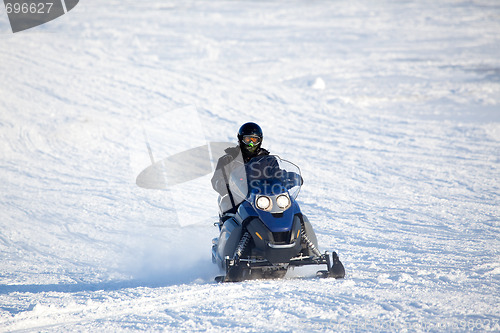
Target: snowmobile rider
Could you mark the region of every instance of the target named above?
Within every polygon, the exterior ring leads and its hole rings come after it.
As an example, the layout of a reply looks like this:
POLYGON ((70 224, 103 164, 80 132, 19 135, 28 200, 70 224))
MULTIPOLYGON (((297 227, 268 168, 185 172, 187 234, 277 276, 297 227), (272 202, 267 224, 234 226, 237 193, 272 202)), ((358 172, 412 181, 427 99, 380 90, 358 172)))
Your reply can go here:
POLYGON ((229 190, 228 177, 232 170, 235 164, 230 162, 235 161, 240 154, 245 164, 255 157, 259 156, 270 155, 269 151, 261 147, 263 137, 263 133, 261 128, 257 123, 249 122, 242 125, 239 130, 237 135, 238 141, 238 146, 232 147, 225 149, 226 154, 219 158, 212 180, 212 187, 223 197, 228 194, 233 207, 229 212, 236 212, 237 206, 235 203, 229 190))
POLYGON ((269 155, 269 151, 261 147, 263 136, 262 128, 255 123, 249 122, 242 125, 239 130, 237 135, 238 141, 238 146, 232 147, 225 149, 226 154, 219 158, 212 180, 212 187, 222 196, 228 194, 228 185, 227 178, 231 171, 230 165, 241 153, 245 164, 249 162, 253 158, 258 156, 269 155))

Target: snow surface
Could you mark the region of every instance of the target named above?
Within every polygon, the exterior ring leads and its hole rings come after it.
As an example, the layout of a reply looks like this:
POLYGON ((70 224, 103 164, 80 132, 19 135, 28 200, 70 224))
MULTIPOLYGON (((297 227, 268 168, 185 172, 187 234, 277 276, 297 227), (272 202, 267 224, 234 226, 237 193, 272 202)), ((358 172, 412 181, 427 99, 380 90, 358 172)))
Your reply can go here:
MULTIPOLYGON (((333 331, 500 331, 500 4, 496 0, 386 1, 174 1, 84 0, 64 17, 22 33, 12 34, 3 7, 0 16, 0 331, 107 331, 136 330, 274 332, 333 331), (144 134, 152 136, 155 158, 160 159, 207 141, 234 141, 237 128, 245 121, 257 121, 265 131, 264 146, 301 167, 305 183, 298 199, 315 228, 322 250, 337 250, 348 272, 344 280, 316 279, 314 269, 296 270, 282 280, 258 280, 232 284, 214 284, 213 277, 218 274, 210 259, 211 240, 218 230, 192 210, 189 225, 180 223, 171 190, 145 190, 134 185, 138 168, 149 163, 144 134), (194 107, 201 132, 188 132, 171 125, 173 111, 194 107)), ((202 196, 192 198, 194 207, 205 207, 214 220, 217 213, 216 202, 202 196)))

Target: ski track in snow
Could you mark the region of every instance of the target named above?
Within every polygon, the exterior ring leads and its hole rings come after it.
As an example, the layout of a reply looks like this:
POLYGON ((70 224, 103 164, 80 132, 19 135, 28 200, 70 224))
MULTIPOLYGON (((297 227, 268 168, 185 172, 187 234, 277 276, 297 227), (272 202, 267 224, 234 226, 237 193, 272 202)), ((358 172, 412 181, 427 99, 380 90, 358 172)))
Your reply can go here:
MULTIPOLYGON (((4 11, 0 11, 0 233, 0 331, 104 331, 127 330, 279 332, 283 331, 500 331, 500 19, 500 7, 496 1, 425 1, 283 2, 221 1, 146 2, 86 0, 59 19, 24 33, 12 34, 4 11), (257 121, 265 131, 264 147, 300 166, 306 183, 297 199, 313 224, 322 250, 337 250, 348 272, 345 280, 316 279, 312 268, 291 271, 285 279, 219 285, 212 281, 218 273, 210 260, 211 240, 218 230, 206 222, 179 227, 169 192, 136 188, 131 164, 136 152, 133 133, 145 122, 168 117, 168 112, 188 105, 196 106, 207 141, 234 141, 237 129, 244 121, 257 121)), ((165 132, 165 152, 175 153, 185 142, 165 132)), ((217 214, 216 204, 199 199, 201 204, 217 214)))

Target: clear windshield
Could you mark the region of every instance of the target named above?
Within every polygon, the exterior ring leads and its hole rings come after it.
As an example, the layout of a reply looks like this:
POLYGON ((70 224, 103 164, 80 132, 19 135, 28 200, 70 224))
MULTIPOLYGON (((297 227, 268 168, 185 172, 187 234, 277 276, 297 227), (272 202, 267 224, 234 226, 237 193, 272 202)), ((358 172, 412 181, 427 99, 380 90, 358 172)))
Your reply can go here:
POLYGON ((231 172, 229 181, 230 189, 237 202, 241 202, 251 196, 251 194, 260 195, 276 195, 288 192, 289 196, 295 199, 299 193, 302 181, 301 178, 300 170, 296 165, 277 156, 273 155, 265 155, 267 156, 256 157, 246 164, 241 163, 231 172))

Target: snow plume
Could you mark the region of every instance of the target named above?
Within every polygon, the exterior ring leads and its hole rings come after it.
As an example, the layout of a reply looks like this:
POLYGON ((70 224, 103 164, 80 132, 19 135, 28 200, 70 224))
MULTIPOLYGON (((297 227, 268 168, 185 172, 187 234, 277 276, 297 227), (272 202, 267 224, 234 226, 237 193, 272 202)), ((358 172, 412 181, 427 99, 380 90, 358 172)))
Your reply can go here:
POLYGON ((157 229, 156 234, 143 235, 137 238, 137 247, 132 249, 134 251, 129 258, 124 258, 126 262, 125 266, 126 272, 139 282, 145 285, 154 285, 163 286, 171 284, 212 281, 217 272, 215 265, 210 262, 210 248, 211 240, 215 227, 191 227, 184 228, 178 227, 157 229))
POLYGON ((134 240, 130 252, 130 258, 125 265, 127 272, 140 281, 163 284, 189 282, 196 280, 212 280, 216 272, 210 260, 210 251, 211 239, 216 236, 216 229, 213 225, 217 218, 216 195, 209 185, 212 169, 207 142, 196 107, 188 106, 169 111, 144 122, 139 127, 134 129, 128 139, 128 145, 132 175, 131 181, 135 181, 137 185, 134 189, 139 201, 157 207, 161 212, 144 211, 143 223, 146 223, 145 228, 134 240))

